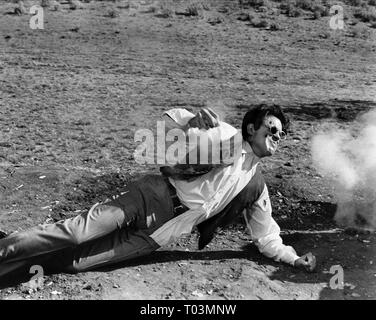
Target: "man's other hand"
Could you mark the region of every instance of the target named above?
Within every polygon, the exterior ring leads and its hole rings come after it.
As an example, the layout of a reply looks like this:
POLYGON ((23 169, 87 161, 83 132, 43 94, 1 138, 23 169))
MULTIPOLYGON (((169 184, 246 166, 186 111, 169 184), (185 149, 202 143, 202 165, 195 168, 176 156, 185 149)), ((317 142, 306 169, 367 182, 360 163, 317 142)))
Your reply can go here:
POLYGON ((188 121, 188 128, 190 127, 194 128, 205 129, 205 130, 219 126, 219 117, 214 111, 209 108, 202 108, 196 115, 195 117, 188 121))
POLYGON ((312 272, 315 270, 316 266, 316 257, 310 252, 300 257, 299 259, 295 260, 294 266, 298 268, 303 268, 308 272, 312 272))

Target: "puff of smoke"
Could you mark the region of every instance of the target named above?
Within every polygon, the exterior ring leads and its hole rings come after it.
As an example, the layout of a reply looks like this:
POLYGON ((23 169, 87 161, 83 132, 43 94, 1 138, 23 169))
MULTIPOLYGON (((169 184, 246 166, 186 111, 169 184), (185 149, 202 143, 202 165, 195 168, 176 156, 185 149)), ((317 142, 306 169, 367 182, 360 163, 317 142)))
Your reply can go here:
POLYGON ((351 128, 345 129, 324 129, 319 133, 313 137, 311 148, 313 164, 322 175, 330 177, 333 182, 337 199, 338 205, 335 219, 339 224, 352 227, 371 229, 376 229, 376 110, 372 110, 357 119, 356 124, 360 127, 359 131, 355 135, 351 128))

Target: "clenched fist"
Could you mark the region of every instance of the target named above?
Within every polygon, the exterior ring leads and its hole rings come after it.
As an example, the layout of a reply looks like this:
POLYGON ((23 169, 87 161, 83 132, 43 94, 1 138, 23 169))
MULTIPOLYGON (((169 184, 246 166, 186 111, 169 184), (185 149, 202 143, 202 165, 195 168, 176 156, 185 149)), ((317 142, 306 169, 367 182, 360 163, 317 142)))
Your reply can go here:
POLYGON ((219 124, 219 116, 213 111, 209 108, 202 108, 196 115, 195 117, 188 121, 188 127, 203 129, 207 129, 217 127, 219 124))
POLYGON ((313 272, 316 267, 316 257, 310 252, 300 257, 299 259, 295 260, 294 266, 298 268, 303 268, 308 272, 313 272))

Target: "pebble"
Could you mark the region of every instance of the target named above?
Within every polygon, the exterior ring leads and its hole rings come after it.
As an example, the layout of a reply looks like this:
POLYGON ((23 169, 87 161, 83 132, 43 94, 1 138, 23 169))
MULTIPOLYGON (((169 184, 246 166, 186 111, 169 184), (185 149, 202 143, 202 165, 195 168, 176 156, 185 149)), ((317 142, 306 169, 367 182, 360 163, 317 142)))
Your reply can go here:
POLYGON ((204 294, 203 294, 197 290, 194 291, 190 294, 194 296, 200 297, 200 298, 204 296, 204 294))

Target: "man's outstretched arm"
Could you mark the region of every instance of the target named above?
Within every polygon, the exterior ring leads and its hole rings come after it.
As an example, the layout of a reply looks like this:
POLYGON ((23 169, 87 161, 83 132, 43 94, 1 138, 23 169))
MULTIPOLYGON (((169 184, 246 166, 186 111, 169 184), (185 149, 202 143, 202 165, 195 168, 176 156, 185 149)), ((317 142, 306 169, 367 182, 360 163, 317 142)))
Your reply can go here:
POLYGON ((308 271, 313 271, 316 264, 316 258, 310 253, 303 256, 299 257, 293 247, 284 245, 280 235, 280 228, 272 216, 272 210, 268 191, 266 185, 265 186, 263 192, 257 201, 249 208, 244 211, 244 216, 253 241, 258 248, 260 252, 266 256, 275 260, 284 262, 296 267, 304 268, 308 271))

